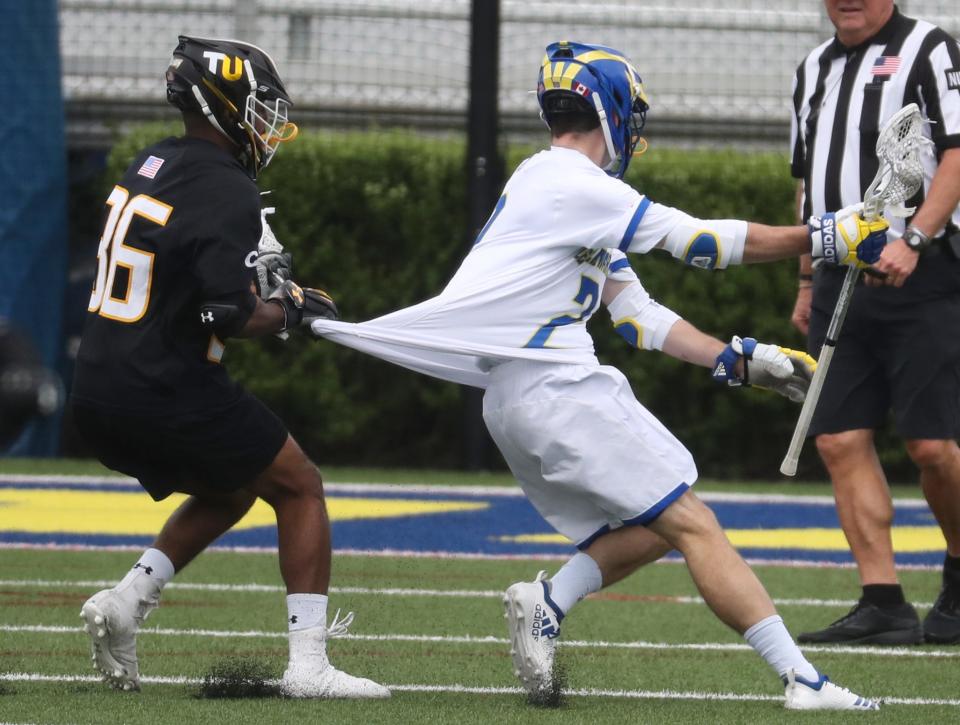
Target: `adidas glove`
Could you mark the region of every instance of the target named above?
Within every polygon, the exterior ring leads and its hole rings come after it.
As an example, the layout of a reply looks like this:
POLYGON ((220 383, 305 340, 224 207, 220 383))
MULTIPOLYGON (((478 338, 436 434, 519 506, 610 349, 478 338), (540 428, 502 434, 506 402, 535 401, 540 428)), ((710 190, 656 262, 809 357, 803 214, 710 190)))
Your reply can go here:
POLYGON ((717 358, 712 373, 713 380, 732 386, 753 386, 772 390, 795 402, 803 402, 816 366, 816 361, 807 353, 769 344, 758 343, 755 339, 734 336, 731 342, 717 358), (744 363, 744 374, 742 379, 735 375, 734 369, 737 362, 742 356, 744 363))
POLYGON ((886 231, 890 225, 882 218, 869 222, 861 216, 863 204, 854 204, 834 213, 810 217, 808 221, 808 230, 811 241, 811 252, 815 263, 822 261, 828 264, 855 266, 862 268, 869 266, 877 261, 887 241, 886 231))

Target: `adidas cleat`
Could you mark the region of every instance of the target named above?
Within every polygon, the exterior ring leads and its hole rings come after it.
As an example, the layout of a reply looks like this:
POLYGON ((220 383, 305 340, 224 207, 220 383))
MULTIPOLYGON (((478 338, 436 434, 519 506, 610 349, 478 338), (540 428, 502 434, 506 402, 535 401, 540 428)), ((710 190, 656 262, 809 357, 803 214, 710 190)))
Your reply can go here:
POLYGON ((534 582, 515 583, 508 588, 503 598, 511 643, 510 653, 513 661, 514 673, 530 695, 548 691, 552 686, 556 641, 560 633, 560 621, 562 617, 550 599, 545 572, 540 571, 534 582))
POLYGON ((785 693, 785 708, 792 710, 839 710, 868 711, 879 710, 879 702, 856 694, 831 682, 826 675, 821 675, 816 682, 811 682, 797 675, 792 670, 788 672, 785 693))

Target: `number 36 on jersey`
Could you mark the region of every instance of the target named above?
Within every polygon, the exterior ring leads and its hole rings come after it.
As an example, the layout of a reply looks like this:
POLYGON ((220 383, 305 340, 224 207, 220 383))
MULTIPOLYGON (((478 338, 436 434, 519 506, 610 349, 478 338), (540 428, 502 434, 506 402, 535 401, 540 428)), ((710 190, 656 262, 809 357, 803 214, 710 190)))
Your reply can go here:
POLYGON ((106 202, 110 210, 97 252, 98 265, 96 280, 87 309, 109 319, 130 324, 141 319, 149 307, 154 255, 127 245, 124 241, 134 217, 138 216, 160 226, 165 226, 174 208, 144 193, 130 198, 128 190, 116 185, 106 202), (115 276, 118 267, 123 267, 127 273, 127 282, 124 294, 120 297, 114 296, 115 276))

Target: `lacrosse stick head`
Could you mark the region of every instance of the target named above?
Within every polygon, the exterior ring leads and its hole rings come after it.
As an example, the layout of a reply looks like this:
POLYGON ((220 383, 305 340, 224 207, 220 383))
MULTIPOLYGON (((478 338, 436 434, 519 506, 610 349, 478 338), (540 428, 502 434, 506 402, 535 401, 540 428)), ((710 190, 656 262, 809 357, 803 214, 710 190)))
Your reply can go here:
POLYGON ((910 103, 889 119, 880 133, 876 145, 876 152, 879 163, 877 172, 864 197, 864 218, 870 220, 877 219, 886 206, 890 216, 908 216, 914 209, 903 207, 904 203, 916 193, 923 183, 924 171, 920 154, 933 143, 922 135, 924 120, 916 103, 910 103))

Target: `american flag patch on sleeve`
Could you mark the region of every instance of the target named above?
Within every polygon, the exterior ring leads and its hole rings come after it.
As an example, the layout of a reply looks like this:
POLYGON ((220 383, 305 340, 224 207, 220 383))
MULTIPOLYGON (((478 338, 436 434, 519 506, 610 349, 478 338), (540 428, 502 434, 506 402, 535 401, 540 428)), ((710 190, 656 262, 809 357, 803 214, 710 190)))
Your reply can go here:
POLYGON ((875 76, 880 75, 893 75, 899 68, 901 61, 900 56, 881 56, 876 58, 871 69, 871 74, 875 76))
POLYGON ((154 178, 164 162, 164 159, 150 155, 141 166, 137 173, 145 177, 152 179, 154 178))

